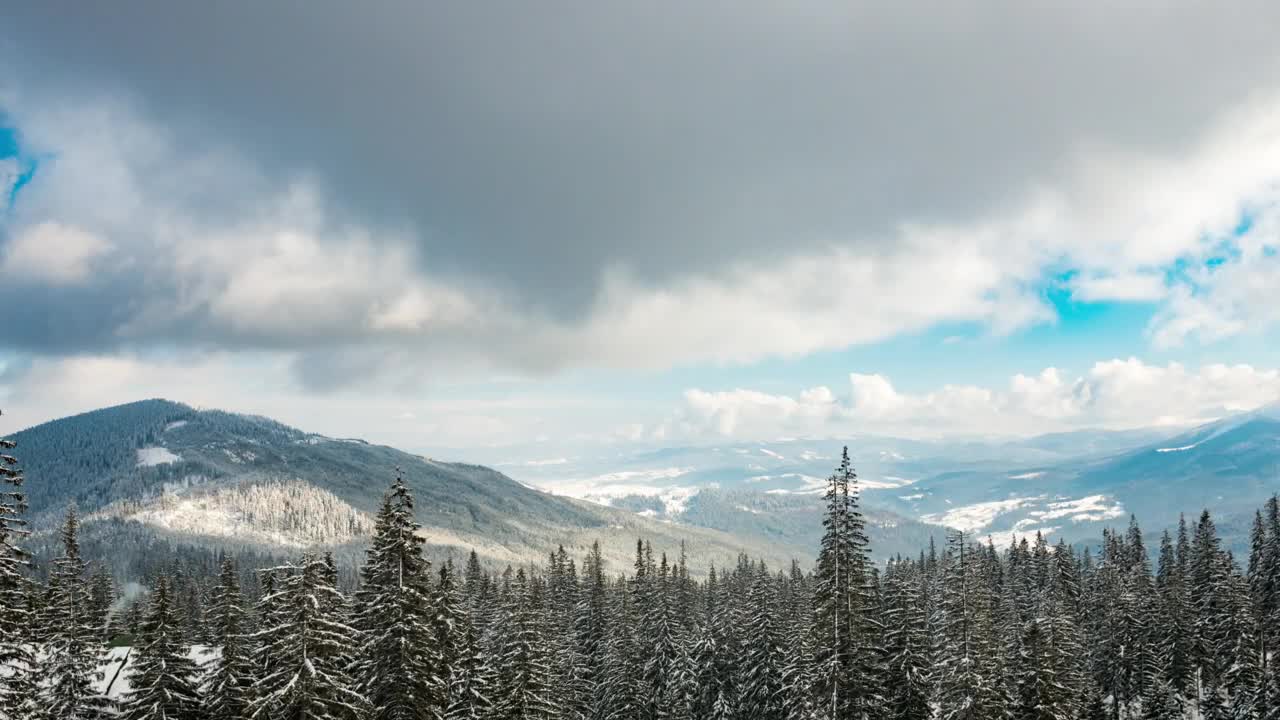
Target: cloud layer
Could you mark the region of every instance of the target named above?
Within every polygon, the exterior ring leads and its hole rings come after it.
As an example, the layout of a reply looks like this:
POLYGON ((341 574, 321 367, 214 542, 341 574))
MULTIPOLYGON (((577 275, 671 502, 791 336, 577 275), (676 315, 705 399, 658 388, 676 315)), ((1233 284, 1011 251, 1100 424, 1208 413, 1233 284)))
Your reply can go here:
POLYGON ((888 377, 878 374, 851 374, 849 392, 840 394, 824 386, 808 389, 793 397, 740 389, 727 392, 687 391, 683 408, 663 427, 663 434, 680 433, 688 437, 718 436, 761 439, 800 435, 827 437, 853 432, 908 437, 1027 435, 1084 428, 1119 429, 1193 425, 1280 401, 1280 370, 1212 364, 1193 371, 1175 362, 1161 367, 1132 358, 1097 362, 1085 375, 1068 379, 1053 367, 1034 375, 1015 374, 1005 388, 950 384, 920 395, 898 392, 888 377))
MULTIPOLYGON (((13 9, 0 32, 0 124, 13 128, 24 162, 0 157, 0 198, 6 205, 21 168, 36 166, 11 208, 0 206, 0 304, 11 309, 5 331, 8 385, 33 382, 41 368, 173 367, 172 355, 216 379, 245 359, 304 395, 363 388, 391 394, 443 379, 511 372, 533 377, 573 368, 655 369, 797 357, 961 322, 999 335, 1055 320, 1052 292, 1083 302, 1150 304, 1149 343, 1163 349, 1275 330, 1280 320, 1272 290, 1280 280, 1280 49, 1271 36, 1280 8, 1267 2, 1222 8, 1187 4, 1156 11, 989 2, 925 11, 831 2, 715 5, 554 3, 535 14, 516 3, 364 7, 333 2, 225 7, 128 0, 96 7, 27 2, 13 9)), ((848 395, 820 388, 800 396, 689 391, 682 423, 731 435, 872 419, 913 432, 950 432, 956 417, 976 412, 993 432, 1139 422, 1137 411, 1180 422, 1248 403, 1213 370, 1101 364, 1076 381, 1044 373, 995 389, 955 385, 920 397, 898 393, 886 378, 855 376, 848 395), (1186 403, 1132 396, 1146 371, 1201 393, 1186 403)), ((1269 389, 1269 370, 1247 380, 1269 389)))

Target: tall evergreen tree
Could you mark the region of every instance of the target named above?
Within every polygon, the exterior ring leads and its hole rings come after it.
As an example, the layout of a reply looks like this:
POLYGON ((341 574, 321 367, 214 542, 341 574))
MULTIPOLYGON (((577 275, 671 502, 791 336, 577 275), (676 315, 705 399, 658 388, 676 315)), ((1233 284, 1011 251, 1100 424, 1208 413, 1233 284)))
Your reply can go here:
POLYGON ((892 679, 887 688, 887 717, 903 720, 928 717, 930 711, 929 702, 932 695, 932 678, 933 664, 923 591, 922 568, 899 562, 892 567, 885 582, 885 651, 888 675, 892 679))
POLYGON ((141 630, 141 642, 134 652, 129 692, 121 709, 121 720, 201 720, 205 717, 203 704, 197 687, 199 669, 190 656, 190 647, 185 640, 185 630, 177 624, 173 608, 172 591, 166 576, 160 575, 151 593, 149 610, 141 630))
POLYGON ((413 498, 402 477, 398 474, 378 515, 366 563, 362 571, 363 585, 357 596, 356 626, 365 639, 355 670, 359 690, 372 706, 374 720, 424 720, 442 715, 446 709, 447 669, 441 667, 440 641, 433 626, 434 606, 429 580, 429 564, 422 555, 424 540, 418 532, 420 527, 414 518, 413 498))
POLYGON ((993 645, 994 599, 989 588, 984 585, 983 552, 969 546, 963 533, 957 531, 949 535, 947 552, 942 564, 944 576, 939 612, 937 653, 939 670, 936 699, 942 720, 993 720, 1003 714, 1002 680, 995 665, 997 652, 993 645))
POLYGON ((0 720, 18 720, 34 715, 35 684, 33 677, 35 659, 31 650, 31 627, 35 622, 28 603, 28 582, 22 573, 29 563, 29 556, 18 544, 28 533, 23 515, 26 509, 26 499, 22 488, 24 477, 15 457, 6 452, 17 446, 13 441, 0 437, 0 639, 0 667, 6 668, 6 672, 0 673, 0 720))
POLYGON ((40 711, 48 720, 87 720, 103 717, 110 704, 94 690, 94 683, 104 675, 99 668, 104 658, 105 649, 102 644, 102 628, 97 625, 90 611, 90 588, 78 540, 79 519, 73 506, 68 512, 61 530, 63 554, 55 560, 49 584, 48 602, 44 610, 43 657, 40 671, 42 676, 40 711))
POLYGON ((739 711, 743 716, 763 720, 784 720, 785 708, 782 703, 784 656, 779 627, 774 584, 764 564, 758 563, 746 604, 748 613, 742 626, 748 640, 741 670, 739 711))
POLYGON ((219 652, 212 660, 203 684, 208 720, 244 720, 254 681, 253 649, 249 646, 248 624, 237 574, 233 562, 225 557, 221 564, 218 585, 215 590, 210 615, 212 630, 219 652))
POLYGON ((868 541, 859 507, 855 473, 846 446, 843 451, 840 465, 828 480, 823 536, 815 574, 814 605, 815 688, 822 717, 832 720, 860 720, 876 717, 880 700, 875 648, 871 646, 870 630, 873 626, 868 567, 868 541))
POLYGON ((335 615, 334 609, 342 605, 343 597, 329 581, 329 569, 322 559, 306 554, 299 564, 273 569, 274 589, 263 601, 267 611, 260 620, 262 626, 255 636, 260 646, 256 663, 263 675, 257 682, 255 695, 247 710, 251 720, 360 720, 367 709, 367 701, 356 689, 346 670, 350 660, 348 649, 357 632, 335 615))
POLYGON ((493 718, 497 720, 546 720, 556 716, 558 709, 555 699, 550 696, 550 670, 542 620, 543 598, 539 581, 529 578, 522 567, 516 572, 505 610, 503 640, 500 647, 498 681, 493 718))

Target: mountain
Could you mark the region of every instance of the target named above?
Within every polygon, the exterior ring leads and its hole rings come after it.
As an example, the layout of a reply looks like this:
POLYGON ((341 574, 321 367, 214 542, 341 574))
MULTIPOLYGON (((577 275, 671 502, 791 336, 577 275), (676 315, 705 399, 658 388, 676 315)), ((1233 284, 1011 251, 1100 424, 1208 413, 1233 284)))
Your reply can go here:
MULTIPOLYGON (((638 536, 652 541, 657 549, 678 553, 682 541, 696 563, 732 563, 740 551, 763 558, 776 568, 795 557, 807 562, 815 554, 820 522, 811 505, 798 515, 811 527, 807 532, 770 532, 768 518, 791 518, 785 509, 769 508, 746 513, 757 519, 754 526, 724 521, 724 514, 711 511, 713 496, 704 497, 690 522, 624 507, 613 507, 536 490, 488 467, 441 461, 354 439, 329 438, 295 429, 266 418, 193 408, 164 400, 147 400, 57 420, 15 434, 18 456, 25 470, 34 528, 47 534, 72 502, 85 518, 86 547, 137 557, 155 551, 157 542, 272 554, 292 553, 303 547, 328 547, 349 555, 360 552, 385 488, 399 470, 415 494, 417 515, 428 543, 438 555, 460 555, 472 548, 492 563, 539 562, 559 544, 579 556, 597 539, 615 568, 629 566, 638 536)), ((913 550, 938 530, 885 512, 870 525, 894 529, 876 547, 883 554, 913 550)))
POLYGON ((1206 424, 1174 436, 1116 452, 1032 465, 963 468, 923 477, 906 492, 869 491, 867 499, 926 522, 940 522, 985 534, 1031 533, 1040 530, 1078 541, 1098 539, 1103 527, 1124 524, 1133 513, 1151 533, 1176 525, 1179 513, 1193 514, 1206 507, 1213 513, 1227 543, 1238 550, 1244 547, 1253 511, 1268 497, 1280 491, 1280 407, 1273 406, 1206 424))

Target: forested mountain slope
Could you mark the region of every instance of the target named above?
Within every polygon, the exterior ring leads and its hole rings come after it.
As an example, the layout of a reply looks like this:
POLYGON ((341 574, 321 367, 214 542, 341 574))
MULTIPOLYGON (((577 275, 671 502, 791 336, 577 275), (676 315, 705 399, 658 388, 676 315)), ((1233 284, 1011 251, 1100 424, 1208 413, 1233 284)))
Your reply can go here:
MULTIPOLYGON (((728 523, 705 511, 682 525, 535 490, 487 467, 440 461, 353 439, 334 439, 294 429, 268 419, 194 408, 162 400, 147 400, 58 420, 15 434, 27 476, 32 518, 37 529, 54 527, 67 506, 74 502, 86 519, 86 546, 113 545, 126 553, 146 552, 152 537, 205 546, 266 552, 312 546, 360 549, 388 481, 399 471, 418 499, 416 513, 428 543, 441 555, 474 548, 486 559, 500 563, 541 560, 560 543, 578 553, 600 539, 607 560, 628 565, 634 539, 641 535, 674 552, 683 541, 691 558, 721 564, 733 562, 741 550, 780 564, 794 557, 811 558, 817 549, 811 521, 819 506, 804 508, 804 533, 775 531, 789 508, 765 508, 746 513, 753 522, 728 523)), ((872 531, 886 555, 925 544, 935 529, 885 512, 872 518, 872 531)))

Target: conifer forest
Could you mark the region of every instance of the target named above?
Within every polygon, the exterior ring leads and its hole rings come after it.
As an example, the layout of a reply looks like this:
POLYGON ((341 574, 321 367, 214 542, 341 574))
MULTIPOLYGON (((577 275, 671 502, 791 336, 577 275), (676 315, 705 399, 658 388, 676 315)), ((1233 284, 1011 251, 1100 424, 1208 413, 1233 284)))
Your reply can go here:
POLYGON ((178 569, 154 574, 147 592, 128 602, 117 596, 116 580, 81 554, 75 508, 67 512, 60 532, 61 552, 42 580, 28 566, 22 473, 7 440, 1 473, 6 485, 0 515, 0 718, 7 720, 484 720, 1176 720, 1276 720, 1280 708, 1280 506, 1275 496, 1257 511, 1248 558, 1223 550, 1209 511, 1190 516, 1150 548, 1136 520, 1092 548, 1050 543, 1042 536, 1020 538, 1004 547, 954 531, 945 545, 873 565, 859 505, 858 480, 847 452, 827 482, 820 554, 777 568, 743 555, 733 567, 697 568, 638 539, 631 568, 608 567, 596 548, 579 558, 558 547, 539 566, 485 568, 476 556, 429 563, 414 515, 414 497, 398 478, 386 492, 363 566, 350 578, 325 554, 304 554, 276 568, 241 570, 227 557, 209 578, 178 569))

